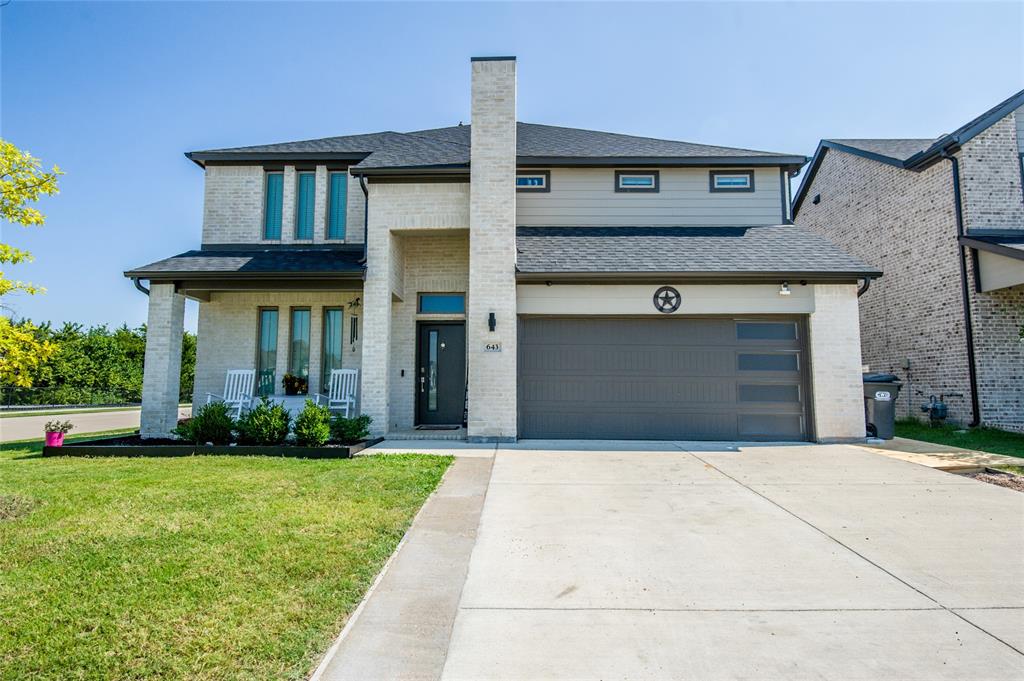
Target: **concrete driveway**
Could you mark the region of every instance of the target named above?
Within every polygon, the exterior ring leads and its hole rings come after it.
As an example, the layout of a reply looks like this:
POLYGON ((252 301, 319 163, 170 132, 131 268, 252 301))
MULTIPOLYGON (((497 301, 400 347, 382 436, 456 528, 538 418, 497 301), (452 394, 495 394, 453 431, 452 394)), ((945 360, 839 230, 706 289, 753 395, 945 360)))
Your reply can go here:
MULTIPOLYGON (((1020 580, 1024 563, 1024 494, 875 454, 854 446, 742 446, 683 443, 525 443, 497 448, 446 651, 409 677, 461 679, 1024 679, 1024 593, 1020 580)), ((446 607, 435 603, 426 614, 438 618, 446 607)), ((461 581, 462 571, 454 569, 450 580, 461 581)), ((406 609, 405 625, 416 611, 406 609)))

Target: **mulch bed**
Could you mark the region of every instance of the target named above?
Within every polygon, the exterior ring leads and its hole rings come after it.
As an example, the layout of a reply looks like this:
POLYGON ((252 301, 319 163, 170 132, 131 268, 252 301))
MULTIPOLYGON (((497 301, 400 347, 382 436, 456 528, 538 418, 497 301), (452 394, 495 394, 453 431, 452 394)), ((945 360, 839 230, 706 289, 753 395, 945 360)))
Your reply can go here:
POLYGON ((983 472, 967 475, 977 480, 996 485, 1009 488, 1020 492, 1024 492, 1024 476, 988 469, 983 472))
POLYGON ((247 456, 272 456, 321 459, 328 458, 351 458, 355 453, 381 442, 384 438, 374 438, 349 445, 331 444, 321 447, 305 447, 294 445, 258 446, 244 445, 194 445, 177 440, 156 438, 145 439, 137 433, 128 435, 69 443, 59 447, 43 447, 43 456, 120 457, 177 457, 198 455, 247 456))

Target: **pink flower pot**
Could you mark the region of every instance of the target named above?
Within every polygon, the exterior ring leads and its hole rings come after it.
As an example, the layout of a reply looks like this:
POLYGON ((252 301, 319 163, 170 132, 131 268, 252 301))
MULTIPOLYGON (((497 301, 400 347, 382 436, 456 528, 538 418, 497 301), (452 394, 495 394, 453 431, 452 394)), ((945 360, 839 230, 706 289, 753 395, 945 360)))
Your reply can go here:
POLYGON ((52 447, 62 447, 65 433, 55 432, 47 432, 45 435, 45 445, 52 447))

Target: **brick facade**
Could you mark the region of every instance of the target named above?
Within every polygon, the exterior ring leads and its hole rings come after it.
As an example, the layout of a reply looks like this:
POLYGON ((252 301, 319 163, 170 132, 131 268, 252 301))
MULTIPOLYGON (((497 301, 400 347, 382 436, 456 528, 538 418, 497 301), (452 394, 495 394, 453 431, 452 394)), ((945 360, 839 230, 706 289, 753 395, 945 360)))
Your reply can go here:
MULTIPOLYGON (((919 408, 930 394, 963 393, 947 399, 952 423, 966 424, 972 418, 951 165, 943 160, 921 171, 908 170, 834 149, 828 149, 796 217, 796 222, 822 233, 846 251, 859 256, 885 273, 860 300, 861 336, 863 361, 871 371, 892 371, 906 381, 896 409, 898 417, 924 417, 919 408)), ((1012 430, 1024 430, 1024 347, 1017 340, 1017 329, 1024 321, 1024 286, 983 293, 974 291, 973 265, 968 257, 970 296, 976 349, 979 396, 983 423, 1012 430)), ((959 153, 965 224, 970 229, 1024 225, 1014 122, 1012 114, 965 144, 959 153)))
POLYGON ((516 243, 516 64, 514 60, 472 61, 472 151, 470 205, 470 298, 468 302, 467 334, 470 407, 468 433, 471 440, 491 441, 514 440, 517 435, 516 387, 517 375, 517 328, 515 271, 516 243), (485 352, 486 344, 500 344, 501 352, 485 352), (488 317, 495 314, 496 331, 489 331, 488 317))
POLYGON ((321 392, 322 342, 324 307, 339 307, 343 308, 343 343, 342 368, 361 369, 362 333, 360 328, 356 343, 350 343, 350 324, 353 317, 361 319, 363 315, 362 306, 355 303, 363 294, 358 291, 333 291, 329 292, 233 292, 211 293, 211 301, 200 303, 197 339, 197 353, 193 404, 205 405, 207 393, 222 394, 226 372, 233 369, 256 369, 259 308, 275 306, 278 310, 277 359, 275 370, 275 394, 283 394, 282 378, 289 368, 290 309, 294 307, 309 307, 310 316, 309 395, 321 392))
POLYGON ((176 293, 173 284, 154 284, 150 287, 142 398, 141 437, 166 437, 177 424, 180 384, 181 354, 183 335, 184 309, 184 297, 176 293))
POLYGON ((296 175, 294 166, 284 166, 283 200, 281 239, 269 241, 263 239, 264 215, 265 169, 257 165, 210 165, 206 168, 202 244, 229 244, 362 243, 364 236, 364 221, 365 199, 357 178, 349 177, 347 185, 346 220, 345 240, 327 240, 328 169, 323 164, 315 167, 316 176, 314 212, 314 237, 312 241, 295 239, 295 205, 296 175))

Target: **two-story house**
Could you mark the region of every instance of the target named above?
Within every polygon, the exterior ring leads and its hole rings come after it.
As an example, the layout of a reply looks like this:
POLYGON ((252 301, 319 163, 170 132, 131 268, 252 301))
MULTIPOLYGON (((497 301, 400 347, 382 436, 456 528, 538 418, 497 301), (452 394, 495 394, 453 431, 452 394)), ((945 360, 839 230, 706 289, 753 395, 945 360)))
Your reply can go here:
POLYGON ((823 235, 886 273, 861 299, 862 356, 872 370, 894 372, 906 381, 897 412, 899 416, 924 416, 918 407, 932 395, 945 396, 951 420, 964 425, 983 424, 1024 433, 1024 244, 1024 160, 1024 90, 952 132, 933 139, 822 139, 793 204, 797 224, 823 235))
POLYGON ((857 286, 881 273, 790 219, 789 178, 805 164, 806 157, 524 123, 516 119, 516 60, 504 57, 472 59, 471 124, 403 133, 389 132, 188 153, 206 172, 202 248, 125 272, 128 277, 149 282, 149 316, 143 404, 143 436, 164 436, 174 424, 184 297, 200 300, 195 403, 220 390, 228 369, 256 369, 262 392, 280 393, 284 373, 308 377, 310 393, 320 391, 331 368, 360 369, 359 411, 372 416, 375 433, 398 436, 419 428, 461 427, 471 441, 558 438, 769 440, 846 440, 864 437, 857 286))

